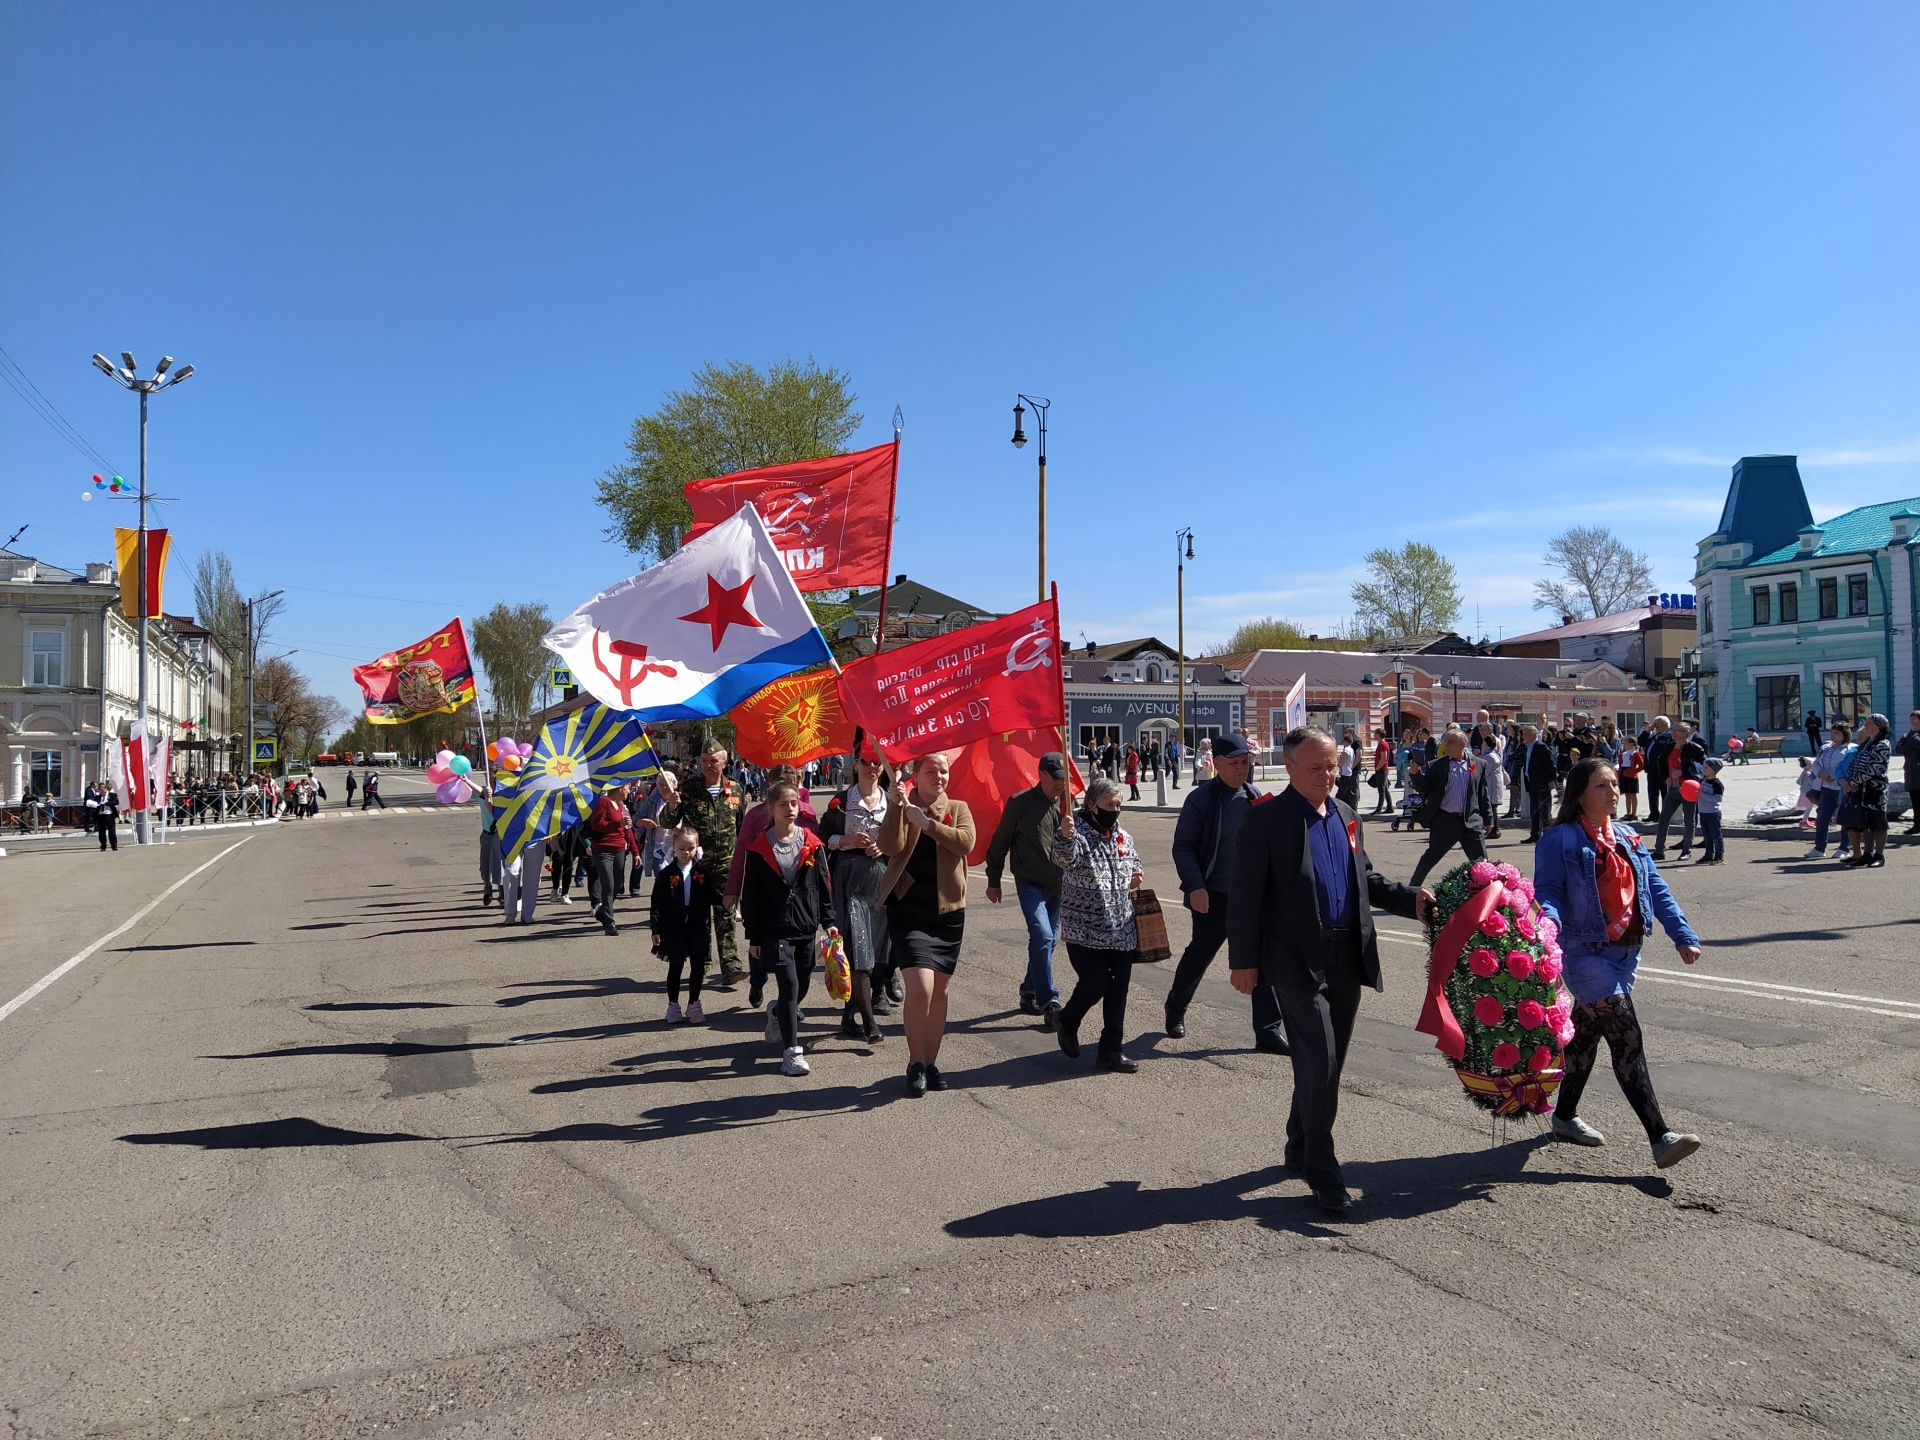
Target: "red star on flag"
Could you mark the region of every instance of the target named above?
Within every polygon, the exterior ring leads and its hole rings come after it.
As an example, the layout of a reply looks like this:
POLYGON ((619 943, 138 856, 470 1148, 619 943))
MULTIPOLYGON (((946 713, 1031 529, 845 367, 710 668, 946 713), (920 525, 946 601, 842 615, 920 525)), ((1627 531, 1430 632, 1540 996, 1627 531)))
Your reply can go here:
POLYGON ((758 629, 767 627, 746 608, 746 598, 756 576, 750 575, 736 587, 725 587, 712 574, 707 575, 708 596, 707 605, 678 619, 708 625, 711 631, 711 646, 716 653, 728 627, 737 624, 758 629))

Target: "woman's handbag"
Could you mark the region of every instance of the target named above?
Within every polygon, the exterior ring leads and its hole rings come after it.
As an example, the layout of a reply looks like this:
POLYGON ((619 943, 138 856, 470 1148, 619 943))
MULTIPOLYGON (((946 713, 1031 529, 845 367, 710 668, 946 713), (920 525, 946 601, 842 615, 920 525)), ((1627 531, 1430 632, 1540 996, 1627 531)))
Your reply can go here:
POLYGON ((1165 918, 1158 898, 1151 889, 1142 889, 1134 892, 1134 906, 1136 925, 1136 961, 1143 963, 1161 962, 1171 958, 1171 950, 1165 918))

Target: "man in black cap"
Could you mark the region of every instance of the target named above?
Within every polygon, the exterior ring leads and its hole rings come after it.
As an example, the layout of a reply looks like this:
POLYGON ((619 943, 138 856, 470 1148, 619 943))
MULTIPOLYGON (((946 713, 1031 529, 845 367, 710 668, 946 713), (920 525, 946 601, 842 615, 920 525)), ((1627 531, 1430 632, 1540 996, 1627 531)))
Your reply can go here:
POLYGON ((987 898, 991 904, 1002 902, 1002 871, 1010 858, 1016 892, 1028 930, 1028 969, 1020 985, 1019 1008, 1023 1014, 1043 1016, 1042 1029, 1054 1032, 1061 1007, 1053 980, 1051 963, 1059 928, 1062 874, 1049 855, 1059 827, 1061 803, 1070 786, 1066 758, 1061 752, 1050 752, 1039 758, 1037 784, 1009 799, 990 842, 986 860, 987 898))
MULTIPOLYGON (((1250 782, 1253 760, 1244 739, 1229 732, 1213 738, 1214 778, 1190 792, 1178 818, 1173 844, 1173 855, 1186 905, 1192 915, 1192 935, 1177 967, 1166 1004, 1165 1033, 1174 1039, 1185 1036, 1185 1013, 1206 970, 1227 939, 1229 878, 1236 858, 1239 834, 1261 793, 1250 782)), ((1254 1037, 1258 1049, 1279 1054, 1289 1053, 1278 999, 1271 986, 1261 985, 1252 992, 1254 1037)))

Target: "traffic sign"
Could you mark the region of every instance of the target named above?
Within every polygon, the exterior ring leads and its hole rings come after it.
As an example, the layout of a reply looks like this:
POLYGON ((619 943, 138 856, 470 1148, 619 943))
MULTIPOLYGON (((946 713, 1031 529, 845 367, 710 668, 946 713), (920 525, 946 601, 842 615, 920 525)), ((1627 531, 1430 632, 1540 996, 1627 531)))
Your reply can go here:
POLYGON ((256 739, 253 748, 253 760, 255 764, 271 764, 277 760, 277 739, 256 739))
POLYGON ((575 687, 576 683, 569 667, 557 665, 551 668, 549 679, 550 685, 556 689, 563 689, 575 687))

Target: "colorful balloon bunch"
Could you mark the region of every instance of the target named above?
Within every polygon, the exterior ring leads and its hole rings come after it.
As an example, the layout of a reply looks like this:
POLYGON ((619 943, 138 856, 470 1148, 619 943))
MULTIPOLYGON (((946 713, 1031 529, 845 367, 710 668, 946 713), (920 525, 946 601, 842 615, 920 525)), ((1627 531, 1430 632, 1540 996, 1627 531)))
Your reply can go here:
MULTIPOLYGON (((132 485, 117 474, 109 480, 104 479, 99 473, 91 476, 93 489, 117 494, 132 491, 132 485)), ((91 501, 94 492, 90 490, 83 490, 80 497, 84 501, 91 501)))
POLYGON ((473 786, 467 778, 473 768, 470 760, 447 749, 442 749, 436 754, 435 762, 426 768, 426 778, 436 784, 436 797, 441 804, 464 804, 473 797, 473 786))
POLYGON ((490 759, 503 770, 509 773, 517 773, 532 755, 534 748, 532 743, 518 742, 506 736, 489 743, 487 752, 490 759))

